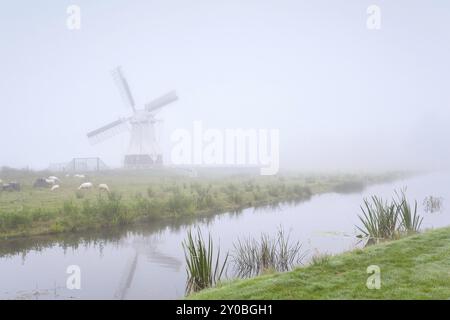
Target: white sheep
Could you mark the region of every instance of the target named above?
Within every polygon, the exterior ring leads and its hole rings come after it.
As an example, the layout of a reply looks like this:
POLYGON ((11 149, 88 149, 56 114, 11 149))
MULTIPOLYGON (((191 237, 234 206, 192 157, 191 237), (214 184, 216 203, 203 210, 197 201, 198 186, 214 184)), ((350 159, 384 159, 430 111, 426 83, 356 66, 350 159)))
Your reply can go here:
POLYGON ((86 183, 82 183, 79 187, 78 190, 87 189, 91 189, 93 186, 94 185, 90 182, 84 182, 86 183))
POLYGON ((74 177, 77 178, 85 178, 85 175, 81 174, 75 174, 74 177))
POLYGON ((57 182, 55 180, 51 179, 45 179, 46 183, 52 185, 53 185, 57 182))
POLYGON ((100 191, 105 191, 109 193, 110 192, 109 188, 107 184, 99 184, 98 187, 100 191))
POLYGON ((51 187, 51 191, 54 191, 59 189, 61 187, 59 185, 55 185, 51 187))
POLYGON ((49 176, 48 179, 53 180, 56 182, 60 182, 60 179, 58 177, 54 176, 49 176))

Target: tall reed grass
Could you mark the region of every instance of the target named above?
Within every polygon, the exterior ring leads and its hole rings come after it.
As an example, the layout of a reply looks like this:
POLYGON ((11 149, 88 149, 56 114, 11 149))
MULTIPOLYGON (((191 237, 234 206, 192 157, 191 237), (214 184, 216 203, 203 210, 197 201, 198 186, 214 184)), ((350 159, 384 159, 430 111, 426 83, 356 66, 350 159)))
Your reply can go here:
POLYGON ((414 205, 412 208, 408 201, 405 194, 405 190, 403 190, 399 193, 396 192, 397 198, 394 202, 399 211, 400 223, 400 230, 408 234, 418 233, 423 222, 423 218, 417 212, 418 205, 416 200, 414 201, 414 205))
POLYGON ((384 200, 380 197, 374 196, 368 199, 364 199, 364 204, 361 208, 362 214, 358 216, 362 225, 356 227, 363 234, 360 236, 368 238, 370 243, 378 242, 384 240, 389 240, 396 239, 405 234, 418 233, 420 229, 423 219, 417 212, 417 200, 412 208, 406 197, 406 190, 404 189, 399 192, 395 191, 396 197, 389 202, 384 200))
POLYGON ((188 277, 186 287, 186 294, 188 294, 216 285, 220 280, 224 272, 228 258, 228 252, 225 256, 224 260, 221 263, 220 254, 220 248, 217 248, 217 253, 214 257, 214 252, 213 241, 210 234, 207 241, 205 241, 201 233, 200 229, 197 229, 197 233, 195 237, 190 229, 187 235, 187 239, 183 242, 183 246, 187 267, 186 271, 188 277))
POLYGON ((294 266, 299 265, 304 256, 301 250, 301 244, 298 242, 291 243, 289 235, 286 235, 285 231, 280 227, 276 236, 272 237, 266 234, 262 234, 259 240, 251 238, 241 240, 240 238, 234 245, 234 249, 231 255, 235 271, 237 276, 245 278, 252 277, 271 270, 279 272, 283 272, 291 270, 294 266))

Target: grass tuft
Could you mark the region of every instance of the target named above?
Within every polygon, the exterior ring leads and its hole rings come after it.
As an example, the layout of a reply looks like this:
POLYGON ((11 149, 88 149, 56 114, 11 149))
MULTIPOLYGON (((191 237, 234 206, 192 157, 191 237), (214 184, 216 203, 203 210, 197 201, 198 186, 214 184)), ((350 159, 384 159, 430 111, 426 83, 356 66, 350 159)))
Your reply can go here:
POLYGON ((228 253, 226 254, 223 263, 220 262, 220 251, 219 247, 215 259, 214 256, 214 249, 211 235, 208 236, 207 243, 203 238, 200 229, 198 229, 196 237, 194 237, 191 230, 188 231, 187 238, 183 243, 183 247, 187 266, 187 274, 186 295, 215 285, 219 282, 225 269, 228 258, 228 253))
POLYGON ((259 241, 250 238, 242 240, 240 238, 234 245, 234 250, 232 255, 232 259, 236 275, 243 278, 247 278, 265 273, 269 270, 274 270, 278 272, 285 272, 300 264, 304 256, 301 250, 301 245, 298 241, 292 244, 289 237, 280 226, 276 237, 272 238, 266 234, 262 234, 259 241))
POLYGON ((381 198, 373 195, 370 199, 364 199, 364 205, 361 206, 362 214, 358 216, 363 226, 357 226, 357 229, 362 232, 362 237, 369 238, 369 243, 373 243, 384 240, 391 240, 396 239, 405 234, 410 234, 419 232, 423 219, 417 212, 417 201, 412 208, 407 199, 405 193, 405 188, 399 192, 395 192, 397 198, 388 203, 381 198))

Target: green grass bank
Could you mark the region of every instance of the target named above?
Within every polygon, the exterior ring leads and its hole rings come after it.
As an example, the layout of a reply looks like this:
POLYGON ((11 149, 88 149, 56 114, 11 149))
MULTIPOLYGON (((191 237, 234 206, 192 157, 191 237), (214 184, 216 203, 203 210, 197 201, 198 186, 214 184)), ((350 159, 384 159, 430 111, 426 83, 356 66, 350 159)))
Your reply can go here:
POLYGON ((334 256, 321 262, 286 273, 269 274, 246 280, 238 280, 222 284, 215 288, 202 291, 189 297, 191 299, 365 299, 450 299, 450 228, 443 228, 429 231, 390 242, 375 245, 334 256), (369 276, 366 269, 374 264, 380 268, 381 289, 368 289, 366 283, 369 276))
POLYGON ((21 185, 21 192, 0 191, 0 239, 67 232, 71 232, 130 224, 138 222, 199 216, 288 201, 300 201, 309 199, 313 195, 326 192, 343 192, 360 191, 367 185, 394 180, 404 175, 396 173, 364 175, 360 174, 289 174, 266 177, 257 175, 233 174, 226 175, 208 172, 201 173, 194 178, 170 172, 111 171, 89 175, 84 179, 61 176, 60 188, 54 192, 47 188, 33 188, 33 183, 37 178, 50 175, 52 173, 15 170, 1 170, 0 177, 4 181, 18 181, 21 185), (87 180, 97 186, 101 183, 109 186, 111 193, 102 192, 96 188, 89 190, 77 190, 78 186, 87 180))

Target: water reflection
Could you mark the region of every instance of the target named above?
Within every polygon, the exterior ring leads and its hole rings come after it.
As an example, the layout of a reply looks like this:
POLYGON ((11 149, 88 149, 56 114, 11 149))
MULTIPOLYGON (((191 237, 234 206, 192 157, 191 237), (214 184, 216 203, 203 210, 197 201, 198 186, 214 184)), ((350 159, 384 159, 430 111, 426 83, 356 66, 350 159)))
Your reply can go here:
POLYGON ((33 251, 40 252, 51 247, 58 246, 63 249, 65 253, 69 250, 77 250, 81 248, 99 248, 100 255, 105 245, 111 246, 117 248, 130 245, 127 241, 127 237, 145 237, 155 234, 160 233, 164 230, 171 232, 177 232, 183 227, 197 223, 208 223, 214 219, 214 216, 205 216, 196 219, 192 217, 173 220, 146 222, 135 226, 117 227, 105 229, 80 232, 51 235, 38 236, 23 238, 18 238, 0 241, 0 258, 6 258, 20 254, 25 259, 28 252, 33 251))

